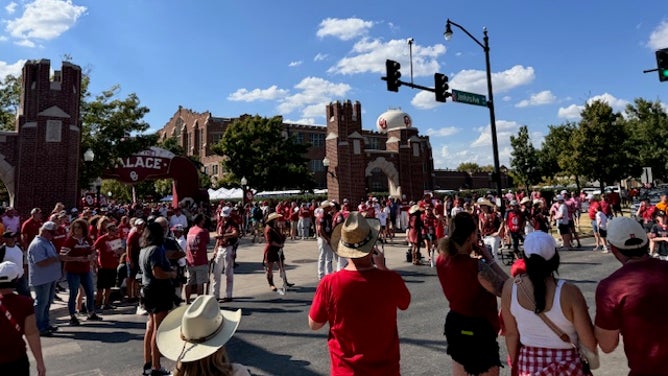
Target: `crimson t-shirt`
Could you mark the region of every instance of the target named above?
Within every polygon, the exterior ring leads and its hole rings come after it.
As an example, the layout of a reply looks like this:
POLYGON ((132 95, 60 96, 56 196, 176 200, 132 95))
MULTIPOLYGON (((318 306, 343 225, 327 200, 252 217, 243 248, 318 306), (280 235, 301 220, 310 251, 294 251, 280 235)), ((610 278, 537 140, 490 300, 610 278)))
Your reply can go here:
POLYGON ((668 375, 668 319, 668 262, 652 258, 646 260, 629 262, 600 282, 596 291, 596 309, 595 326, 607 330, 619 330, 623 338, 625 352, 630 370, 629 376, 652 375, 668 375))
POLYGON ((30 217, 23 223, 21 229, 21 233, 26 239, 26 246, 30 244, 34 238, 38 235, 41 225, 42 225, 40 221, 37 221, 30 217))
POLYGON ((23 338, 26 318, 34 314, 33 300, 27 297, 15 294, 14 293, 4 295, 0 295, 0 302, 7 310, 19 326, 19 331, 2 313, 0 317, 0 333, 3 333, 0 343, 0 364, 16 361, 26 356, 27 352, 25 342, 23 338))
MULTIPOLYGON (((85 238, 79 239, 72 237, 67 237, 60 251, 61 253, 71 257, 78 257, 89 256, 93 251, 89 239, 85 238)), ((78 274, 90 272, 90 262, 66 261, 64 267, 65 271, 78 274)))
POLYGON ((400 374, 400 356, 397 323, 397 309, 405 310, 409 306, 411 296, 401 276, 395 272, 375 269, 359 272, 345 269, 325 276, 318 285, 309 314, 310 319, 318 323, 329 323, 329 338, 328 342, 330 354, 332 375, 370 375, 391 376, 400 374))
POLYGON ((209 232, 207 230, 196 225, 196 226, 191 227, 187 235, 187 252, 186 256, 188 264, 192 266, 208 265, 207 248, 209 241, 209 232))
POLYGON ((94 243, 93 248, 98 251, 98 262, 101 269, 116 269, 119 262, 119 257, 122 253, 123 249, 122 245, 122 241, 119 236, 106 233, 98 238, 94 243))
POLYGON ((135 227, 129 233, 126 240, 127 246, 130 252, 126 253, 126 261, 131 262, 138 267, 138 263, 140 251, 141 251, 141 247, 139 242, 142 235, 135 227))
POLYGON ((478 280, 478 266, 479 260, 471 257, 467 254, 459 254, 452 256, 445 256, 441 254, 438 257, 436 264, 438 277, 444 294, 449 303, 450 310, 464 316, 480 318, 486 319, 498 333, 500 326, 498 318, 498 313, 497 300, 496 296, 484 289, 478 280))

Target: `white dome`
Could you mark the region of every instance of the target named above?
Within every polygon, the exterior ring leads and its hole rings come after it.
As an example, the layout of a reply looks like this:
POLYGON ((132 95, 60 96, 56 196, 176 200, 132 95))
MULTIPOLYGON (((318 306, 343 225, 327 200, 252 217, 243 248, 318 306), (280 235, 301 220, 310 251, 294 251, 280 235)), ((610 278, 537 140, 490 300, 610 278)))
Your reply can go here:
POLYGON ((379 116, 376 122, 377 128, 381 133, 386 133, 388 130, 400 128, 410 128, 412 125, 412 120, 410 116, 406 113, 400 110, 396 109, 392 109, 387 111, 379 116))

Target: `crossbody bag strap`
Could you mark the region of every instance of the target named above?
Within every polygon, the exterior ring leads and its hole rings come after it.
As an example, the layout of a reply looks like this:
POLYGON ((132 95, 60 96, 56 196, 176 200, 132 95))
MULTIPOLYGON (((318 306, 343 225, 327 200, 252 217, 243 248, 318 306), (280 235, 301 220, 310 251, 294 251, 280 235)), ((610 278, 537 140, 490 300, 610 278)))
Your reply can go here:
MULTIPOLYGON (((552 320, 548 318, 544 312, 539 312, 541 313, 536 313, 553 332, 564 342, 569 343, 572 347, 576 347, 568 335, 555 324, 552 320)), ((525 297, 530 301, 533 306, 533 310, 535 313, 535 302, 526 289, 526 286, 522 282, 521 277, 517 276, 515 282, 519 287, 525 297)))
POLYGON ((9 321, 12 324, 19 334, 21 333, 21 328, 17 321, 15 320, 11 314, 7 309, 2 303, 2 301, 0 298, 0 311, 9 321))

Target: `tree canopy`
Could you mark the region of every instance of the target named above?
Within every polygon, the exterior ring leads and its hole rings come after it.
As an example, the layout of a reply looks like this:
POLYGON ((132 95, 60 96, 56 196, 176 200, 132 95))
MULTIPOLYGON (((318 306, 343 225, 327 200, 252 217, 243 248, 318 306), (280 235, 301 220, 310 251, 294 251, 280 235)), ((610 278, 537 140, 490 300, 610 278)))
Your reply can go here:
POLYGON ((213 152, 224 157, 222 163, 224 172, 222 178, 218 180, 222 185, 239 186, 242 177, 246 178, 250 187, 257 190, 277 190, 296 187, 303 190, 311 190, 315 185, 312 174, 307 164, 307 160, 304 156, 308 149, 308 145, 298 143, 293 136, 285 136, 282 117, 265 118, 258 116, 246 116, 234 121, 229 125, 220 141, 211 148, 213 152))
POLYGON ((511 157, 511 167, 514 174, 525 187, 528 191, 530 186, 541 181, 541 176, 540 165, 537 152, 531 141, 527 125, 520 127, 519 132, 517 136, 511 136, 510 140, 512 148, 511 157))

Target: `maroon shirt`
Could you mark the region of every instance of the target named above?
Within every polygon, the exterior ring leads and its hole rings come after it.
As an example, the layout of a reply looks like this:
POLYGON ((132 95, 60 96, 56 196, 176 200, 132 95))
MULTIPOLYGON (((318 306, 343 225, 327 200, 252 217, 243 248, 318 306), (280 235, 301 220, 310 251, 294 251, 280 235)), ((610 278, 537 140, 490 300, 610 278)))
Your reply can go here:
POLYGON ((668 321, 664 319, 668 316, 668 262, 650 258, 640 261, 634 261, 627 263, 608 277, 600 282, 596 291, 596 308, 595 326, 607 330, 619 330, 622 336, 631 376, 648 375, 668 375, 668 321))
POLYGON ((2 339, 0 342, 0 363, 6 363, 19 360, 27 355, 26 344, 23 338, 25 322, 26 318, 34 314, 33 301, 29 298, 12 293, 5 295, 0 295, 0 302, 10 313, 13 319, 19 326, 19 331, 4 315, 0 316, 0 333, 2 333, 2 339))

